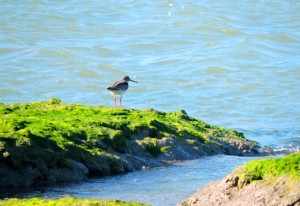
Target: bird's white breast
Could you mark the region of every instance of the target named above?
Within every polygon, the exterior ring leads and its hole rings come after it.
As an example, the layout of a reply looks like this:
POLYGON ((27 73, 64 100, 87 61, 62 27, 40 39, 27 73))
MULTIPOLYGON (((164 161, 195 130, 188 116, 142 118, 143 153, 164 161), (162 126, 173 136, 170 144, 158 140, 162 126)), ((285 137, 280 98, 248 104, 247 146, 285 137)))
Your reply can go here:
POLYGON ((113 95, 121 95, 125 93, 127 91, 125 90, 110 90, 113 95))

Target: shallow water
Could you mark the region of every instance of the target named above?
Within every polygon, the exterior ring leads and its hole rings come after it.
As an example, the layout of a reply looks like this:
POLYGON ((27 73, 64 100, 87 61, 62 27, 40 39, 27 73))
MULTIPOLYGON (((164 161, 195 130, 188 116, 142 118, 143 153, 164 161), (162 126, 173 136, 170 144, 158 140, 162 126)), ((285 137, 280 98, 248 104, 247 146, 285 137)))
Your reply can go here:
MULTIPOLYGON (((47 100, 52 97, 57 97, 68 103, 79 103, 87 105, 98 105, 113 106, 113 98, 105 89, 125 74, 140 83, 132 83, 123 98, 123 106, 129 108, 152 108, 164 111, 183 109, 190 115, 201 119, 210 124, 236 129, 245 133, 246 137, 272 147, 277 150, 288 150, 299 151, 300 145, 300 13, 300 1, 188 1, 154 1, 148 2, 124 0, 115 2, 107 1, 91 1, 83 3, 65 0, 59 2, 40 0, 18 2, 2 1, 0 9, 0 102, 7 103, 47 100)), ((163 185, 161 190, 155 191, 167 202, 185 191, 171 181, 162 184, 156 174, 166 172, 174 167, 128 174, 140 176, 153 172, 148 181, 163 185), (164 193, 164 187, 169 189, 164 193)), ((135 199, 139 192, 146 196, 149 191, 137 190, 131 193, 126 193, 127 189, 114 190, 113 194, 122 193, 124 197, 135 199)), ((186 185, 190 194, 207 181, 199 179, 186 185)), ((222 173, 215 167, 210 173, 213 177, 209 181, 221 178, 230 171, 222 173)), ((236 165, 242 164, 248 158, 236 158, 236 165)), ((227 167, 227 161, 220 161, 219 167, 227 167)), ((117 184, 114 177, 104 181, 111 181, 111 185, 117 184)), ((200 173, 201 169, 194 170, 206 178, 207 173, 200 173)), ((178 181, 185 182, 178 171, 178 181)), ((213 157, 206 167, 216 161, 213 157)), ((107 194, 100 197, 115 198, 107 194)), ((199 165, 197 161, 190 164, 199 165)), ((145 183, 141 188, 149 186, 145 183)))
MULTIPOLYGON (((219 156, 206 157, 196 160, 179 162, 172 166, 168 167, 155 168, 143 171, 138 171, 122 175, 97 179, 91 179, 86 182, 78 184, 70 184, 53 187, 39 188, 34 191, 29 190, 27 193, 20 193, 14 197, 34 197, 55 198, 68 196, 72 196, 82 198, 119 199, 127 201, 135 201, 152 204, 158 206, 170 206, 174 205, 190 196, 195 191, 200 187, 206 184, 230 173, 236 166, 252 159, 251 157, 241 157, 218 155, 219 156)), ((7 194, 9 197, 11 194, 7 194)))

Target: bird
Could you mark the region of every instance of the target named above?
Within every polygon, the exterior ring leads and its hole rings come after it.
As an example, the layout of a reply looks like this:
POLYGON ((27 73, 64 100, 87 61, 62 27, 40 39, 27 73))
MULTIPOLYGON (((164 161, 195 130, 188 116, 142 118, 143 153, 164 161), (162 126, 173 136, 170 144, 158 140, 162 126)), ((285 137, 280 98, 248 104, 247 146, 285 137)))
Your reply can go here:
POLYGON ((117 81, 114 83, 109 87, 106 89, 109 90, 114 96, 114 108, 116 108, 116 96, 119 95, 120 95, 120 108, 122 108, 122 96, 127 90, 129 86, 128 82, 130 81, 133 82, 138 83, 137 81, 131 80, 129 76, 124 76, 118 81, 117 81))

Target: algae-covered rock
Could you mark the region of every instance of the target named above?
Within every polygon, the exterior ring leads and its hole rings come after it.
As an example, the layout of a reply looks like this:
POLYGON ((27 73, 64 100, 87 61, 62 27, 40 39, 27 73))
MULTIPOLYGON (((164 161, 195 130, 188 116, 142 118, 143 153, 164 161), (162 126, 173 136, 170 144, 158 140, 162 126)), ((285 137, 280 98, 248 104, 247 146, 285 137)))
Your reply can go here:
POLYGON ((203 187, 192 196, 178 205, 179 206, 212 206, 216 205, 223 206, 231 205, 238 206, 249 206, 272 205, 281 206, 294 205, 292 206, 300 205, 300 153, 296 153, 280 158, 271 158, 260 160, 253 160, 236 169, 232 173, 222 180, 211 183, 203 187))
POLYGON ((57 206, 69 206, 73 205, 80 206, 150 206, 148 205, 139 203, 131 202, 125 202, 117 200, 109 200, 111 201, 105 200, 84 199, 73 198, 71 197, 65 197, 67 198, 55 199, 57 200, 47 199, 38 198, 20 199, 16 198, 5 200, 0 200, 0 205, 3 206, 16 206, 14 205, 23 206, 33 205, 38 206, 50 206, 48 205, 57 206))
POLYGON ((144 110, 124 109, 115 109, 98 106, 86 106, 74 104, 67 104, 58 99, 52 99, 47 102, 18 103, 8 105, 0 104, 0 188, 37 185, 42 183, 81 180, 89 176, 98 176, 116 174, 165 164, 169 161, 197 158, 206 155, 222 154, 239 155, 257 155, 260 148, 256 142, 246 140, 242 133, 207 124, 198 119, 189 117, 183 110, 165 113, 149 109, 144 110))

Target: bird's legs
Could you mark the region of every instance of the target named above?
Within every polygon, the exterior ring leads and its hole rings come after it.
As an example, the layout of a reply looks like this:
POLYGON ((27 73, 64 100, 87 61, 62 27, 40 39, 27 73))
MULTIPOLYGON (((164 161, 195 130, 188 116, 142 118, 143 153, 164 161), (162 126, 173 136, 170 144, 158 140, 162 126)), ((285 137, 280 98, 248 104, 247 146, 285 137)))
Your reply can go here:
POLYGON ((120 108, 122 108, 122 94, 120 97, 120 108))
POLYGON ((114 108, 116 108, 116 95, 114 95, 114 108))

